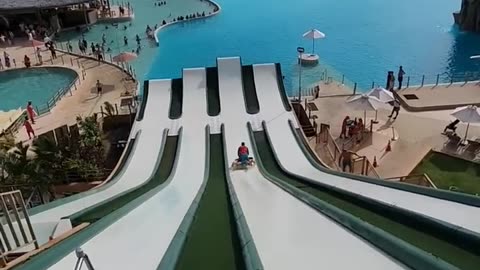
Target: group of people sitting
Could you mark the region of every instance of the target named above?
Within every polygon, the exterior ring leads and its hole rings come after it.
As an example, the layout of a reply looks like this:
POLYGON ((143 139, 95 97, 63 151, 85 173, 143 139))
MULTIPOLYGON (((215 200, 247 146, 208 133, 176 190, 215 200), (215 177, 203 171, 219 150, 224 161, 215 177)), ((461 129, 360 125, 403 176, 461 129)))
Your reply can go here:
POLYGON ((360 134, 364 131, 365 127, 362 118, 356 118, 352 121, 349 116, 346 116, 343 121, 342 124, 342 128, 340 136, 340 138, 358 137, 357 138, 357 142, 361 138, 356 136, 360 134))

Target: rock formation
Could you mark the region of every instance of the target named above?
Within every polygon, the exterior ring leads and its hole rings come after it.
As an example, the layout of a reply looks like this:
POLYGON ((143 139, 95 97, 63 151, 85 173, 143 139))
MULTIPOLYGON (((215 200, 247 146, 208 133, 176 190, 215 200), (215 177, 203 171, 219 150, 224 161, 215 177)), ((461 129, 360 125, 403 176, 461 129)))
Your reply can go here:
POLYGON ((454 13, 455 22, 459 25, 460 29, 467 31, 480 32, 480 0, 462 0, 461 11, 454 13))

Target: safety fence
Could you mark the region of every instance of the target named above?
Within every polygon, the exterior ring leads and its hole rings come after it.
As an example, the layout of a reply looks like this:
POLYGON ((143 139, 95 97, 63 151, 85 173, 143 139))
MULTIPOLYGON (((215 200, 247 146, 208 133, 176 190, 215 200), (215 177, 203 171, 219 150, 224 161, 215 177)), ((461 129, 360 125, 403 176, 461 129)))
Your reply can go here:
MULTIPOLYGON (((342 152, 342 149, 346 149, 346 145, 342 145, 341 149, 330 132, 329 126, 321 123, 320 128, 320 132, 317 136, 316 144, 322 144, 328 153, 328 156, 331 158, 332 162, 326 162, 331 164, 335 164, 335 167, 333 169, 341 170, 340 165, 340 160, 342 152)), ((370 176, 376 178, 380 178, 379 174, 378 174, 373 165, 366 156, 359 156, 352 160, 352 165, 350 169, 351 173, 370 176)), ((348 143, 348 141, 344 143, 348 143)))
POLYGON ((37 114, 40 115, 50 112, 55 105, 68 93, 71 95, 69 96, 73 95, 72 91, 78 90, 78 86, 82 83, 81 82, 78 77, 75 80, 68 85, 62 88, 61 88, 56 92, 54 94, 46 103, 38 105, 35 106, 37 114))
POLYGON ((385 180, 402 182, 416 185, 428 187, 437 188, 430 178, 426 173, 422 174, 417 174, 404 176, 398 177, 386 178, 385 180))
MULTIPOLYGON (((363 93, 375 87, 386 87, 387 71, 385 69, 385 78, 378 80, 372 80, 371 83, 365 82, 360 83, 349 80, 346 75, 333 68, 323 63, 319 63, 318 66, 310 70, 315 70, 309 77, 310 81, 315 81, 315 84, 308 84, 301 88, 301 96, 305 96, 314 97, 319 91, 322 85, 336 84, 342 88, 352 90, 351 94, 363 93)), ((406 88, 413 87, 417 88, 426 87, 431 87, 441 85, 447 85, 456 83, 461 84, 466 84, 470 82, 475 82, 480 81, 480 71, 469 71, 465 72, 446 72, 434 74, 407 74, 403 77, 402 88, 406 88)), ((298 97, 299 93, 298 86, 294 83, 293 89, 289 95, 292 98, 298 97)), ((298 81, 298 74, 293 74, 292 81, 294 82, 298 81)), ((394 89, 398 89, 398 78, 395 79, 394 89)), ((397 71, 394 71, 394 76, 397 77, 397 71)))
POLYGON ((102 52, 102 57, 100 60, 97 55, 92 55, 84 54, 77 48, 72 46, 70 41, 65 42, 56 42, 56 50, 76 57, 78 58, 75 60, 71 59, 71 65, 73 66, 75 61, 76 63, 80 67, 84 70, 78 59, 84 59, 97 61, 100 63, 105 63, 116 67, 128 75, 130 80, 136 80, 137 77, 135 68, 131 65, 125 62, 117 62, 113 61, 113 57, 112 53, 108 53, 102 52))
POLYGON ((9 260, 9 256, 12 255, 21 248, 32 245, 36 248, 39 247, 24 201, 20 191, 12 191, 10 192, 0 193, 0 214, 3 221, 0 227, 0 267, 6 266, 9 260))

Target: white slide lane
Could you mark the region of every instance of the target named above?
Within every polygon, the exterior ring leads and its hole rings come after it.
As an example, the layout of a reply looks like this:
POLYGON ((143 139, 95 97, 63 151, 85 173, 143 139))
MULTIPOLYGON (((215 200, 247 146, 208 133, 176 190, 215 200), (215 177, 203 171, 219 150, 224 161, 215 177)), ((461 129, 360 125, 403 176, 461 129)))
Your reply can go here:
MULTIPOLYGON (((170 98, 170 93, 166 91, 150 91, 143 120, 135 125, 136 130, 132 130, 131 136, 135 136, 137 131, 141 129, 141 133, 136 142, 136 145, 130 154, 129 161, 125 165, 124 171, 118 175, 119 179, 112 179, 115 183, 102 190, 84 196, 55 207, 43 211, 31 216, 32 223, 49 222, 57 222, 63 217, 71 215, 86 208, 106 200, 127 190, 138 186, 146 182, 153 173, 157 159, 161 153, 162 139, 164 130, 168 125, 169 120, 168 115, 168 110, 170 98)), ((150 81, 150 89, 155 89, 161 81, 150 81)))
MULTIPOLYGON (((231 172, 231 179, 261 260, 265 269, 279 270, 288 269, 316 270, 320 268, 325 269, 351 269, 355 266, 359 269, 404 269, 403 265, 389 257, 379 250, 284 191, 263 177, 255 166, 247 171, 240 170, 231 172)), ((224 58, 218 60, 219 81, 221 108, 221 119, 225 126, 225 135, 227 154, 229 164, 236 158, 238 145, 243 141, 251 147, 246 123, 253 118, 246 113, 242 90, 242 83, 239 58, 224 58)), ((262 112, 264 105, 260 104, 261 116, 269 118, 270 114, 262 112)))
MULTIPOLYGON (((184 80, 183 107, 183 113, 179 124, 183 128, 181 141, 179 142, 180 152, 177 157, 178 161, 172 181, 156 194, 82 245, 82 249, 88 254, 96 269, 156 269, 188 210, 204 179, 206 146, 205 141, 205 126, 208 121, 206 106, 206 82, 205 69, 185 69, 183 73, 184 80)), ((160 100, 156 99, 154 93, 161 92, 170 92, 170 80, 161 80, 155 89, 150 89, 151 98, 148 103, 158 104, 160 100)), ((76 259, 74 251, 50 268, 59 270, 70 269, 75 265, 76 259)), ((167 126, 157 122, 158 127, 162 129, 167 126)))
POLYGON ((384 203, 402 208, 456 225, 475 232, 480 233, 480 208, 427 196, 350 179, 326 173, 319 170, 310 163, 298 145, 288 123, 288 119, 292 119, 293 123, 297 124, 293 112, 287 112, 284 107, 279 92, 277 84, 275 65, 270 64, 254 65, 255 83, 262 116, 265 121, 272 142, 272 146, 282 166, 289 172, 306 177, 312 180, 375 199, 384 203))

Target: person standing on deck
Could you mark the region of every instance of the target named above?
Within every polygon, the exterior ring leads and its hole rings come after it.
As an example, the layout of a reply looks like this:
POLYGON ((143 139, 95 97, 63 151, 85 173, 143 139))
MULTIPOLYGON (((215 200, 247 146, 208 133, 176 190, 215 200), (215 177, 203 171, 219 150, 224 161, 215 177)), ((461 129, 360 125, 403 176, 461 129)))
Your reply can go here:
POLYGON ((102 94, 103 86, 102 84, 98 79, 96 83, 97 92, 97 96, 101 96, 102 94))
POLYGON ((387 117, 390 118, 394 115, 393 114, 395 113, 395 116, 393 117, 394 121, 398 116, 400 109, 400 101, 399 103, 398 99, 395 99, 393 103, 393 108, 391 114, 387 117))
POLYGON ((399 67, 398 76, 398 80, 399 84, 398 89, 399 91, 402 87, 403 78, 405 74, 405 73, 402 66, 399 67))
POLYGON ((345 149, 343 149, 339 159, 339 165, 342 169, 343 172, 347 172, 346 169, 349 168, 348 172, 353 173, 353 169, 352 165, 353 161, 353 155, 358 156, 357 154, 351 151, 349 151, 345 149))
POLYGON ((34 119, 36 115, 37 117, 37 114, 33 107, 32 102, 33 101, 28 101, 26 111, 27 109, 27 113, 28 117, 32 123, 33 124, 35 124, 35 120, 34 119))
POLYGON ((26 115, 25 119, 24 124, 27 134, 30 140, 31 138, 32 140, 32 137, 31 135, 33 135, 34 139, 36 136, 35 134, 32 126, 28 120, 28 118, 26 115))

